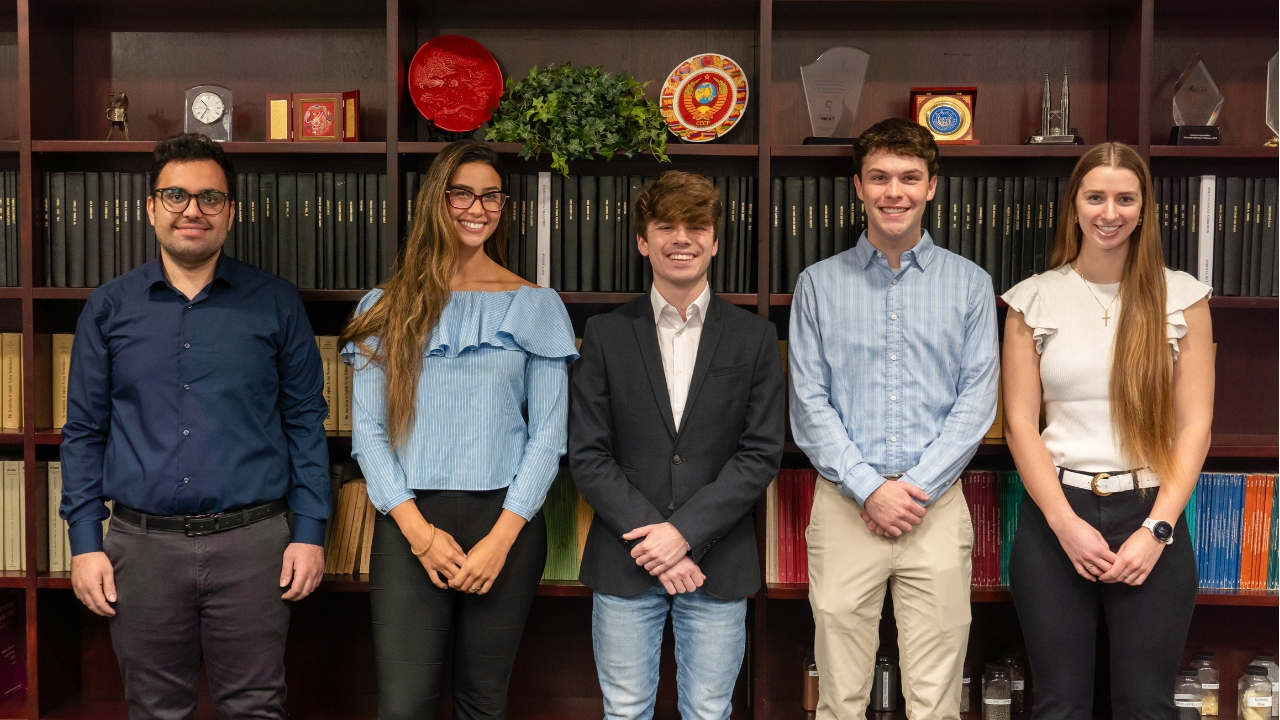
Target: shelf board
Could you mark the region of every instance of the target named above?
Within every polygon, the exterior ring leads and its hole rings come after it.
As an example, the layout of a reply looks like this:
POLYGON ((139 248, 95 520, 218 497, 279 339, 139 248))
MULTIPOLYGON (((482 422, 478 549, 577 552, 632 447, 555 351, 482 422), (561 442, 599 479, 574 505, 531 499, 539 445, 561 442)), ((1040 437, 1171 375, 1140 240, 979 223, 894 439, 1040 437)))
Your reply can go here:
POLYGON ((90 296, 95 288, 67 288, 45 287, 35 287, 31 289, 32 297, 36 299, 61 299, 84 300, 90 296))
POLYGON ((1196 158, 1277 160, 1280 155, 1277 147, 1253 146, 1185 146, 1151 145, 1150 150, 1151 158, 1196 158))
POLYGON ((0 299, 21 299, 24 295, 24 288, 18 287, 0 287, 0 299))
POLYGON ((1266 458, 1275 458, 1280 457, 1280 442, 1275 434, 1213 434, 1208 457, 1266 458))
POLYGON ((19 141, 13 140, 11 141, 0 141, 0 152, 15 153, 19 151, 20 147, 19 141))
MULTIPOLYGON (((565 304, 623 304, 640 297, 643 293, 597 292, 560 292, 560 297, 565 304)), ((758 296, 754 293, 717 293, 718 298, 733 305, 744 306, 756 306, 758 296)))
MULTIPOLYGON (((757 157, 759 153, 759 146, 755 144, 712 143, 698 144, 684 144, 668 143, 665 150, 668 156, 686 157, 690 156, 705 157, 757 157)), ((438 154, 450 143, 441 142, 398 142, 398 151, 402 154, 438 154)), ((523 143, 507 142, 489 142, 489 147, 501 154, 517 155, 523 148, 523 143)), ((627 159, 625 155, 614 155, 614 160, 635 160, 652 159, 650 155, 638 153, 633 157, 627 159)))
MULTIPOLYGON (((977 158, 1078 158, 1091 146, 1083 145, 939 145, 940 157, 977 158)), ((778 145, 769 147, 770 157, 853 157, 853 149, 851 145, 778 145)))
MULTIPOLYGON (((315 155, 346 154, 386 155, 386 142, 317 142, 313 143, 281 142, 226 142, 221 145, 230 154, 261 154, 268 155, 291 154, 315 155)), ((156 141, 101 141, 79 140, 43 140, 31 142, 32 151, 39 153, 150 153, 155 149, 156 141)))
POLYGON ((25 571, 0 571, 0 588, 24 588, 26 575, 25 571))
POLYGON ((60 445, 62 441, 60 430, 54 429, 38 429, 34 432, 36 445, 60 445))
POLYGON ((23 433, 21 428, 17 429, 9 428, 0 433, 0 444, 10 444, 19 445, 23 443, 23 433))
MULTIPOLYGON (((1278 607, 1277 593, 1273 591, 1220 591, 1201 589, 1197 597, 1197 605, 1221 605, 1267 607, 1278 607)), ((771 599, 794 600, 808 600, 808 587, 807 583, 767 583, 767 597, 771 599)), ((1013 597, 1008 587, 972 587, 971 592, 971 602, 982 603, 1011 602, 1013 597)))

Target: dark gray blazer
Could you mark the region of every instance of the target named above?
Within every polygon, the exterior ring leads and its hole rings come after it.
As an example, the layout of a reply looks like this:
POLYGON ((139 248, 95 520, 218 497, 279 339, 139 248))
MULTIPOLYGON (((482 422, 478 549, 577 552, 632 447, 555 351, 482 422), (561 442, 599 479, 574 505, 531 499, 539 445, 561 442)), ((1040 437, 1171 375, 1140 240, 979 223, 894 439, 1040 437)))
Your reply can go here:
POLYGON ((784 439, 783 383, 776 329, 769 321, 711 296, 679 433, 675 430, 650 299, 647 294, 609 313, 588 319, 579 358, 573 369, 569 440, 570 466, 578 488, 595 512, 582 559, 579 581, 599 592, 622 596, 635 596, 659 582, 630 557, 631 545, 620 536, 640 526, 670 521, 691 544, 690 556, 707 577, 702 590, 720 599, 744 598, 761 587, 753 508, 779 468, 784 439))

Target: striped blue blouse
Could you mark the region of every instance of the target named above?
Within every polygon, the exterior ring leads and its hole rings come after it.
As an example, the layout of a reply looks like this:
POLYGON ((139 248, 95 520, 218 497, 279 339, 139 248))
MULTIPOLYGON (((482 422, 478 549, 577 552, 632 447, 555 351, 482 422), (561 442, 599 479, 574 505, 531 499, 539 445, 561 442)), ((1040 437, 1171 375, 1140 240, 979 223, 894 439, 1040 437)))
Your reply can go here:
MULTIPOLYGON (((383 513, 414 497, 413 490, 490 490, 508 487, 504 507, 530 520, 541 507, 567 444, 567 367, 577 356, 571 322, 555 290, 524 287, 504 292, 454 291, 425 347, 413 425, 402 451, 392 450, 387 436, 384 375, 381 366, 366 361, 352 342, 342 349, 343 359, 354 367, 352 454, 365 474, 370 500, 383 513)), ((369 309, 382 293, 375 288, 358 305, 357 314, 369 309)))

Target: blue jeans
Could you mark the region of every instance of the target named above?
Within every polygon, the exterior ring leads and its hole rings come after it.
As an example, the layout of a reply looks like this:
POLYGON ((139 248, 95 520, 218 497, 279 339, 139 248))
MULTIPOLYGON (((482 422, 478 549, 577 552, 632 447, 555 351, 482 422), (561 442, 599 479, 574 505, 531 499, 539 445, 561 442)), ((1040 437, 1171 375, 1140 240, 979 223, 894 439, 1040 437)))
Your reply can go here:
POLYGON ((678 707, 682 720, 729 720, 732 692, 744 658, 746 599, 720 600, 699 591, 669 596, 660 583, 641 594, 631 598, 597 593, 593 595, 592 633, 594 653, 602 692, 606 720, 649 720, 653 717, 659 678, 659 665, 664 625, 669 611, 672 617, 677 667, 678 707))

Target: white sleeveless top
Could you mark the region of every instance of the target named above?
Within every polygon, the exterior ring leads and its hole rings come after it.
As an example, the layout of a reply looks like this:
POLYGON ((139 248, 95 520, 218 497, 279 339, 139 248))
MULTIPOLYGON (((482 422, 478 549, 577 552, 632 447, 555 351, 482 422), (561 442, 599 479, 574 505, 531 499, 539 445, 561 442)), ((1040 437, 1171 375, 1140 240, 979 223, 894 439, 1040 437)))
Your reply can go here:
MULTIPOLYGON (((1047 424, 1041 436, 1057 466, 1092 473, 1131 469, 1121 452, 1112 424, 1109 390, 1111 364, 1122 299, 1117 297, 1120 284, 1087 284, 1068 264, 1021 281, 1001 297, 1010 308, 1023 313, 1026 324, 1032 329, 1040 359, 1040 371, 1047 424), (1103 322, 1104 306, 1109 306, 1110 321, 1103 322)), ((1174 362, 1178 360, 1178 340, 1188 332, 1183 311, 1213 290, 1186 273, 1165 268, 1167 295, 1167 334, 1174 362)))

